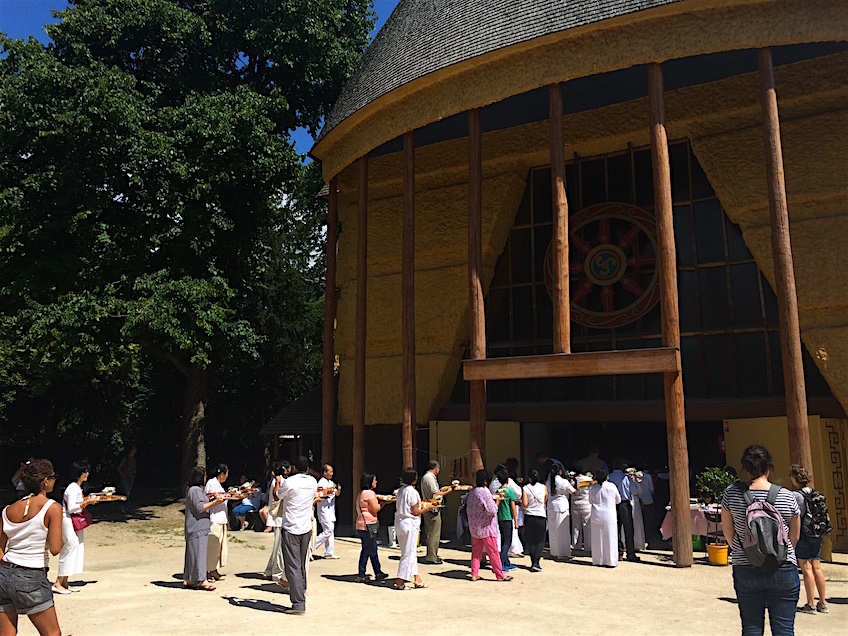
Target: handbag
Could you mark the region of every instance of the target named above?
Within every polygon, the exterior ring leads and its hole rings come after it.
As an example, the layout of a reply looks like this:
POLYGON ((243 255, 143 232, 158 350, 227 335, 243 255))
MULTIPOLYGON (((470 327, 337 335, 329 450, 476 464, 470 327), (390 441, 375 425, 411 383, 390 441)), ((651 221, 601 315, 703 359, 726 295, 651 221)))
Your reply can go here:
POLYGON ((378 538, 379 527, 379 523, 366 523, 366 526, 369 538, 374 539, 378 538))
POLYGON ((84 529, 93 524, 93 519, 87 508, 83 508, 80 512, 74 513, 70 515, 74 531, 79 531, 84 529))
POLYGON ((283 501, 280 499, 276 499, 269 507, 269 515, 275 517, 281 517, 283 510, 283 501))

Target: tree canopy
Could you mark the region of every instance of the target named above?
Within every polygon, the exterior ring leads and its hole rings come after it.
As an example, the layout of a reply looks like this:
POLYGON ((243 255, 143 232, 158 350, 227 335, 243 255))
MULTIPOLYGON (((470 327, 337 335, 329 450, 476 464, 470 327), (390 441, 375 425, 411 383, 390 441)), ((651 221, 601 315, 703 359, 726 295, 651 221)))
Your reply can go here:
MULTIPOLYGON (((316 198, 321 182, 317 165, 304 165, 289 137, 296 126, 316 130, 365 47, 373 19, 368 0, 78 0, 58 15, 60 21, 46 28, 53 44, 0 38, 0 384, 6 417, 25 401, 48 445, 80 427, 103 438, 122 421, 127 435, 144 434, 135 423, 162 397, 170 409, 177 407, 162 359, 184 376, 182 474, 204 460, 207 402, 251 418, 250 435, 269 411, 298 396, 316 380, 320 369, 324 208, 316 198)), ((6 443, 20 443, 28 432, 20 429, 6 443)))

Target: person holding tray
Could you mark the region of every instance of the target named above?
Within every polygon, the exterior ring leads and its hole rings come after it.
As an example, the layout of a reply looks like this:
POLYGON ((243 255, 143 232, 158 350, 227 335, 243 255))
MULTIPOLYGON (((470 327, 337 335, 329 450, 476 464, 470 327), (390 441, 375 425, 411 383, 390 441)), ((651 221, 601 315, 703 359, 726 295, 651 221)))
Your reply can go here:
POLYGON ((433 504, 421 501, 421 497, 415 487, 418 480, 418 475, 414 468, 409 467, 404 470, 401 478, 403 485, 398 491, 397 496, 395 519, 395 526, 401 554, 396 582, 393 587, 397 590, 405 590, 407 581, 412 580, 414 589, 419 589, 428 587, 418 574, 417 545, 417 540, 420 527, 420 516, 426 511, 434 510, 433 504))
POLYGON ((207 575, 206 564, 208 537, 210 532, 210 509, 224 501, 224 495, 220 493, 210 501, 204 492, 204 486, 207 480, 205 469, 201 466, 195 466, 190 473, 188 481, 188 489, 185 499, 185 525, 184 530, 186 545, 184 571, 183 575, 184 585, 187 589, 197 589, 212 591, 215 587, 207 582, 207 575))
POLYGON ((512 577, 504 574, 497 545, 497 537, 499 533, 497 519, 498 506, 488 488, 491 477, 487 470, 482 469, 477 471, 476 478, 476 487, 469 492, 466 501, 466 508, 470 532, 472 536, 471 581, 478 580, 481 559, 484 548, 489 557, 492 569, 498 581, 511 581, 512 577))
POLYGON ((558 463, 552 463, 547 486, 549 495, 547 501, 547 512, 550 552, 551 557, 557 560, 570 560, 572 555, 571 540, 569 496, 575 492, 575 487, 565 478, 563 466, 558 463))
POLYGON ((377 538, 379 527, 377 515, 386 502, 378 499, 374 490, 377 485, 377 477, 372 473, 364 472, 360 481, 360 491, 357 501, 357 516, 355 526, 358 535, 361 541, 361 548, 358 565, 358 574, 355 582, 367 582, 366 566, 370 558, 376 581, 381 581, 389 577, 381 569, 377 549, 377 538))
POLYGON ((48 551, 55 556, 62 548, 62 510, 46 495, 54 489, 56 478, 52 464, 49 460, 32 458, 21 466, 19 475, 24 495, 20 500, 4 508, 0 525, 0 634, 16 634, 19 614, 26 615, 41 635, 61 633, 55 609, 51 586, 46 574, 48 565, 48 551))
POLYGON ((84 552, 84 527, 92 522, 89 515, 87 523, 79 521, 85 518, 83 512, 87 506, 97 503, 98 499, 97 495, 83 496, 82 484, 88 480, 91 466, 85 461, 77 461, 72 464, 71 473, 71 482, 66 488, 63 498, 63 512, 62 531, 64 544, 59 557, 58 576, 52 588, 53 592, 60 594, 67 594, 81 591, 76 587, 69 587, 68 582, 69 577, 83 572, 84 552), (78 520, 75 527, 75 518, 78 520))
POLYGON ((207 580, 212 581, 220 580, 224 576, 219 571, 219 567, 226 566, 228 554, 228 511, 226 501, 217 496, 226 494, 222 484, 228 479, 228 466, 224 464, 218 464, 213 471, 213 477, 208 480, 205 487, 205 494, 208 498, 210 494, 216 497, 217 503, 209 509, 210 517, 210 530, 208 538, 206 560, 207 580))
POLYGON ((619 560, 617 507, 621 500, 618 488, 609 480, 605 470, 599 469, 594 474, 596 483, 589 487, 589 499, 591 506, 591 551, 593 564, 611 568, 617 566, 619 560))

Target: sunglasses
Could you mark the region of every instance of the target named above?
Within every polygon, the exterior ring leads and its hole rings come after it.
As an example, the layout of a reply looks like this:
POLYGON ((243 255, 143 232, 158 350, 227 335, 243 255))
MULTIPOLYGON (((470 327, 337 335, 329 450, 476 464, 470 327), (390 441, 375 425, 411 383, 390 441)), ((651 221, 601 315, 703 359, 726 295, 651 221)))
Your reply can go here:
POLYGON ((46 478, 46 479, 51 480, 56 480, 58 476, 55 474, 54 474, 47 477, 46 478))

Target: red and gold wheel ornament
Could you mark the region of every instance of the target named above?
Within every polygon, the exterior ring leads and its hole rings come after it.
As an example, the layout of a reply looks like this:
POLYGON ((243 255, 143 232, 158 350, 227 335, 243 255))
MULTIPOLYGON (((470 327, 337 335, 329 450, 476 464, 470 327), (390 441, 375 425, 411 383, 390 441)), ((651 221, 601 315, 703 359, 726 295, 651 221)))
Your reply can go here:
MULTIPOLYGON (((610 328, 622 326, 636 321, 654 307, 659 300, 658 273, 656 266, 656 226, 653 216, 644 210, 626 203, 605 203, 583 209, 569 218, 571 320, 581 325, 594 328, 610 328)), ((552 294, 554 272, 552 247, 550 243, 545 258, 545 281, 548 294, 552 294)))

